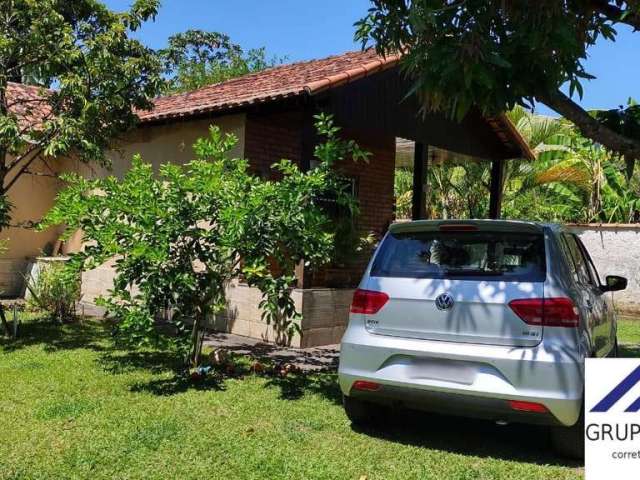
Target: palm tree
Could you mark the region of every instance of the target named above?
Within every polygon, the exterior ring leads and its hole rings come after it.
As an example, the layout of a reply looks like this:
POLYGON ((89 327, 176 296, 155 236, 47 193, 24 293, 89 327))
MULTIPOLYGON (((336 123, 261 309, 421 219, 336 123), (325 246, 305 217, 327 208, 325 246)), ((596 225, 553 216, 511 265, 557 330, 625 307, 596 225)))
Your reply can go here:
POLYGON ((581 136, 572 124, 564 120, 535 115, 517 106, 509 115, 538 158, 533 162, 520 161, 510 167, 510 176, 505 183, 507 192, 510 197, 526 195, 534 196, 538 193, 538 200, 546 202, 549 208, 547 214, 552 212, 556 220, 565 220, 589 222, 594 220, 627 222, 640 205, 640 201, 627 184, 621 171, 622 165, 620 158, 604 148, 581 136))

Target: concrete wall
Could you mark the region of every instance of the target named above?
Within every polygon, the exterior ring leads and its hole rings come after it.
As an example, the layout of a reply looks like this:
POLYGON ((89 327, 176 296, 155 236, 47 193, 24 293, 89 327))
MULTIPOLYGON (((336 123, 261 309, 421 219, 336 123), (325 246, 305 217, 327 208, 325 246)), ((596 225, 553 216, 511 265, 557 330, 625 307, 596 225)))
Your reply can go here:
POLYGON ((346 328, 354 289, 336 289, 324 288, 294 289, 292 295, 298 312, 302 314, 302 319, 299 324, 300 332, 289 338, 277 329, 261 320, 261 312, 258 305, 262 298, 259 290, 240 283, 233 283, 227 290, 228 307, 226 311, 211 321, 210 326, 215 330, 256 338, 269 342, 286 343, 294 347, 309 347, 339 343, 346 328))
POLYGON ((608 224, 597 225, 575 225, 571 227, 574 232, 579 235, 593 259, 602 281, 608 275, 618 275, 626 277, 629 281, 627 290, 613 293, 616 307, 621 314, 640 314, 640 225, 616 224, 608 224))

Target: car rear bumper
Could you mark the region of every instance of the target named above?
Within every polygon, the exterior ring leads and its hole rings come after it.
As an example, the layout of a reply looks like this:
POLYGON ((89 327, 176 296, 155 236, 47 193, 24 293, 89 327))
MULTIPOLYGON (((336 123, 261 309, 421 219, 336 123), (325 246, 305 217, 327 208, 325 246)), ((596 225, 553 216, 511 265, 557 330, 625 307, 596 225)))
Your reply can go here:
POLYGON ((345 395, 369 399, 376 402, 404 404, 411 407, 443 413, 486 418, 494 420, 563 425, 569 426, 578 422, 583 400, 583 361, 576 352, 563 348, 546 345, 544 341, 535 347, 508 347, 409 339, 371 334, 364 329, 350 325, 342 340, 339 373, 340 388, 345 395), (547 408, 548 413, 535 413, 513 410, 509 400, 540 404, 547 408), (376 392, 353 390, 353 384, 357 379, 378 383, 381 387, 376 392))

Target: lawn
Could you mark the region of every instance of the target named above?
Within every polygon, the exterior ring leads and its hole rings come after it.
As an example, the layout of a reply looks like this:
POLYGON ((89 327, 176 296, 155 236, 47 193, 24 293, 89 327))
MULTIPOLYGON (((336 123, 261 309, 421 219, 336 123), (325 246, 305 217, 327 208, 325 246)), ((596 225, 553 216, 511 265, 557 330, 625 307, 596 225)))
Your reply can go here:
MULTIPOLYGON (((172 370, 176 359, 168 353, 150 350, 130 352, 114 347, 107 325, 94 322, 60 328, 35 320, 25 323, 18 342, 0 341, 0 415, 4 426, 0 431, 0 479, 37 478, 98 478, 363 479, 397 479, 582 478, 580 467, 552 455, 543 429, 522 426, 499 427, 490 423, 408 413, 380 431, 354 431, 343 412, 333 373, 281 378, 250 374, 199 385, 176 382, 172 370)), ((621 342, 640 342, 640 322, 624 321, 621 326, 621 342)), ((638 350, 624 344, 623 351, 632 353, 638 350)))

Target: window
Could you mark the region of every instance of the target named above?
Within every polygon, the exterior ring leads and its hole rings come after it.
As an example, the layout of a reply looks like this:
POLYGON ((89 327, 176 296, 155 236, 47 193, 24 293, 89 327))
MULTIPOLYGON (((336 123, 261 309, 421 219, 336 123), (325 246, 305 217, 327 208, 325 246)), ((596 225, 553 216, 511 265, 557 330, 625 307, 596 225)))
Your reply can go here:
POLYGON ((479 231, 475 232, 437 232, 405 232, 389 233, 382 244, 372 267, 371 275, 379 277, 474 279, 516 281, 544 281, 546 273, 543 236, 539 234, 529 234, 479 231))
POLYGON ((587 266, 587 262, 574 235, 568 234, 562 234, 568 248, 576 270, 577 277, 577 281, 584 284, 594 284, 593 280, 589 271, 589 267, 587 266))
MULTIPOLYGON (((349 209, 342 205, 338 204, 336 192, 326 192, 321 197, 316 200, 318 204, 329 217, 335 220, 340 218, 351 217, 349 209)), ((343 182, 339 188, 343 188, 341 193, 345 193, 357 199, 359 195, 359 179, 355 177, 342 177, 341 181, 343 182)))
POLYGON ((558 244, 565 258, 570 271, 573 276, 575 282, 580 282, 581 280, 577 272, 575 261, 573 260, 573 256, 570 250, 566 239, 562 235, 558 240, 558 244))
POLYGON ((601 283, 599 275, 591 257, 586 248, 581 240, 578 236, 574 235, 574 237, 585 259, 592 278, 597 286, 601 285, 601 283))

